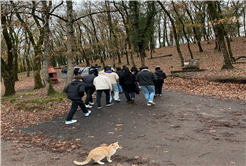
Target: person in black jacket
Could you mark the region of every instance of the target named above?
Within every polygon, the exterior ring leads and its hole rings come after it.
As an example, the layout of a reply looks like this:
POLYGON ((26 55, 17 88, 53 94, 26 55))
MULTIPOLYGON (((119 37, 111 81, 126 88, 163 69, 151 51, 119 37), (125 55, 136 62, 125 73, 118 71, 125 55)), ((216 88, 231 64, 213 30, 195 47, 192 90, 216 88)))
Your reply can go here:
POLYGON ((119 80, 119 84, 122 86, 123 90, 124 93, 128 103, 134 103, 135 99, 135 82, 134 84, 135 79, 135 75, 130 72, 129 69, 130 68, 125 67, 124 70, 123 74, 121 75, 119 80))
POLYGON ((158 66, 154 69, 156 70, 155 73, 157 76, 157 81, 155 85, 155 96, 163 96, 161 95, 162 93, 162 89, 165 77, 166 78, 167 78, 166 74, 161 70, 159 66, 158 66))
POLYGON ((76 65, 74 68, 74 75, 77 76, 80 68, 79 65, 76 65))
POLYGON ((134 65, 131 69, 131 72, 136 76, 139 71, 138 70, 134 65))
POLYGON ((94 104, 92 96, 95 91, 95 86, 93 84, 94 78, 97 76, 93 75, 96 73, 93 71, 89 71, 89 75, 85 76, 84 75, 84 79, 83 81, 85 85, 85 91, 87 96, 86 97, 85 104, 86 108, 92 108, 92 104, 93 106, 94 104))
POLYGON ((89 70, 92 71, 93 71, 96 73, 93 75, 98 76, 98 69, 97 71, 98 67, 96 63, 95 66, 91 66, 89 70))
POLYGON ((62 70, 61 72, 64 73, 64 78, 66 78, 67 72, 67 66, 65 66, 62 70))
POLYGON ((90 116, 88 115, 92 112, 86 108, 81 98, 84 96, 84 92, 85 86, 83 82, 80 81, 84 79, 83 78, 82 76, 75 76, 73 81, 69 84, 67 86, 65 90, 66 94, 67 92, 68 99, 72 100, 72 103, 71 108, 68 115, 67 116, 65 123, 66 124, 70 124, 78 122, 76 121, 78 120, 73 120, 73 117, 75 113, 77 110, 78 105, 79 105, 81 109, 84 113, 85 116, 90 116))

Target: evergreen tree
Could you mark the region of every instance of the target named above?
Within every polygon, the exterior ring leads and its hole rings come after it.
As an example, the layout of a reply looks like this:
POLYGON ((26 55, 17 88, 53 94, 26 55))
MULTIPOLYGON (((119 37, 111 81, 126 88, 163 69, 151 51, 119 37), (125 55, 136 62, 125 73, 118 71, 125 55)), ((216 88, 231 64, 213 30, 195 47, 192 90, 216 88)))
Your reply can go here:
POLYGON ((130 31, 131 36, 131 40, 135 47, 138 47, 140 55, 141 61, 141 65, 144 66, 145 64, 145 55, 146 57, 145 50, 147 45, 153 35, 155 19, 155 15, 157 14, 156 6, 154 1, 148 1, 144 2, 136 1, 130 1, 129 4, 130 10, 129 15, 131 28, 130 31))

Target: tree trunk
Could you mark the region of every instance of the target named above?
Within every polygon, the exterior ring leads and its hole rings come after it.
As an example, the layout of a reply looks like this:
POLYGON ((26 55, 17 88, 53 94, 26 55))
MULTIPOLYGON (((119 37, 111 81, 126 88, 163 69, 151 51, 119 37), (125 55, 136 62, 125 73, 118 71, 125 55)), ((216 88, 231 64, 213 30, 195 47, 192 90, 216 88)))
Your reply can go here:
POLYGON ((10 29, 10 33, 9 33, 12 40, 13 46, 12 44, 13 48, 14 62, 14 72, 13 70, 14 74, 15 80, 16 81, 20 80, 18 78, 18 45, 19 43, 18 36, 11 26, 8 28, 10 29))
POLYGON ((145 51, 143 47, 143 45, 139 45, 138 47, 139 47, 140 56, 141 60, 141 66, 145 66, 145 51))
MULTIPOLYGON (((215 27, 216 32, 218 36, 218 40, 221 48, 221 52, 223 57, 223 64, 222 69, 232 69, 234 68, 231 63, 225 43, 224 38, 224 30, 222 24, 217 22, 214 22, 213 24, 215 27)), ((214 21, 215 20, 220 20, 220 18, 218 12, 217 12, 215 7, 212 1, 208 1, 207 4, 208 2, 208 8, 210 12, 212 20, 214 21)))
MULTIPOLYGON (((195 26, 193 26, 193 29, 194 35, 197 41, 199 49, 199 52, 203 52, 203 50, 200 43, 200 39, 198 38, 198 34, 197 34, 195 26)), ((186 5, 185 6, 186 10, 188 15, 190 18, 192 22, 192 25, 194 25, 194 21, 186 5)))
POLYGON ((161 21, 160 22, 161 18, 161 13, 159 14, 160 16, 159 15, 158 28, 158 36, 159 44, 159 48, 163 47, 162 46, 161 41, 161 25, 160 27, 161 21))
POLYGON ((32 1, 33 5, 32 11, 32 15, 34 19, 36 24, 40 27, 39 30, 40 35, 39 33, 38 43, 36 45, 34 38, 34 37, 31 31, 28 26, 25 26, 25 23, 23 19, 21 18, 19 13, 15 6, 13 1, 10 1, 12 5, 13 6, 17 17, 20 21, 27 32, 29 36, 29 38, 34 48, 34 52, 35 54, 33 71, 34 79, 34 89, 39 89, 43 87, 42 81, 41 80, 40 71, 41 51, 41 47, 43 43, 43 39, 44 35, 43 29, 39 23, 38 19, 36 17, 35 12, 35 8, 36 6, 35 1, 32 1))
POLYGON ((15 83, 14 68, 14 57, 12 52, 13 48, 13 44, 11 40, 11 38, 8 32, 7 25, 7 21, 5 15, 3 11, 3 4, 1 4, 1 18, 2 32, 7 45, 8 52, 8 56, 7 63, 4 62, 4 61, 1 56, 1 74, 3 78, 5 87, 5 92, 4 96, 8 96, 16 94, 15 93, 15 83))
POLYGON ((0 82, 4 82, 2 80, 2 72, 0 70, 0 82))
POLYGON ((25 58, 26 59, 27 65, 27 77, 31 77, 30 76, 31 67, 30 62, 27 54, 25 58))
POLYGON ((228 37, 228 35, 225 35, 227 43, 228 49, 229 51, 230 59, 233 59, 233 54, 231 49, 230 40, 228 37))
POLYGON ((67 31, 67 64, 68 68, 66 80, 66 84, 65 86, 66 88, 68 84, 72 82, 74 73, 73 58, 73 49, 72 51, 73 45, 73 21, 72 23, 73 16, 73 12, 72 1, 66 0, 67 6, 67 21, 66 25, 67 31))
MULTIPOLYGON (((164 14, 164 20, 163 18, 164 22, 163 36, 163 47, 167 46, 166 45, 166 30, 167 32, 166 27, 167 27, 166 24, 166 19, 164 14)), ((168 42, 168 41, 167 40, 167 42, 168 42)))
POLYGON ((185 30, 185 26, 178 13, 176 9, 173 0, 172 2, 174 10, 177 15, 180 22, 181 22, 183 29, 182 27, 183 33, 187 41, 188 47, 190 53, 191 59, 194 59, 193 56, 192 52, 190 48, 190 41, 186 34, 185 30))
POLYGON ((4 82, 5 90, 4 96, 10 96, 15 94, 16 93, 15 90, 15 80, 13 78, 9 77, 8 77, 4 75, 3 78, 4 82))
POLYGON ((174 36, 175 38, 177 51, 180 58, 181 64, 181 66, 184 66, 184 60, 180 47, 176 31, 175 24, 173 19, 169 13, 165 8, 161 2, 160 1, 156 1, 161 5, 162 8, 168 16, 171 22, 173 29, 174 36))
POLYGON ((45 17, 44 34, 44 50, 43 67, 43 77, 45 84, 48 96, 52 94, 56 93, 51 82, 51 80, 49 76, 48 70, 49 64, 50 46, 50 42, 49 37, 50 33, 49 24, 49 20, 50 14, 49 16, 50 9, 52 5, 52 1, 48 1, 49 5, 48 7, 46 3, 46 1, 42 1, 43 9, 44 13, 45 11, 45 17))
POLYGON ((245 16, 245 7, 246 9, 245 4, 242 10, 244 11, 242 11, 243 13, 243 20, 244 28, 245 38, 246 36, 246 25, 245 21, 246 23, 245 16))

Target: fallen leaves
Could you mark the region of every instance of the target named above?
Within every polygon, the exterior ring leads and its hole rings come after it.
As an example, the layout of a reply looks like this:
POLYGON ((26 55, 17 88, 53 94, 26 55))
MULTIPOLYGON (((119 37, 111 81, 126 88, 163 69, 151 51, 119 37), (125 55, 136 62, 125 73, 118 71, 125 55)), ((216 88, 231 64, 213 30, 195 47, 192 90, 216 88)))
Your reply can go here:
POLYGON ((61 158, 57 157, 52 157, 49 161, 59 160, 61 158))
POLYGON ((19 158, 14 158, 11 160, 16 161, 21 161, 21 159, 19 158))
MULTIPOLYGON (((61 153, 67 151, 69 152, 73 150, 73 149, 77 149, 81 147, 81 145, 80 141, 75 142, 69 141, 62 141, 53 140, 53 138, 48 136, 46 136, 41 133, 31 134, 23 132, 17 131, 19 130, 14 130, 14 132, 6 132, 1 134, 4 135, 4 140, 14 140, 14 142, 18 143, 22 143, 35 145, 35 146, 44 148, 49 151, 61 153)), ((23 148, 30 147, 26 145, 13 145, 12 148, 19 148, 17 149, 23 148)))
POLYGON ((246 100, 246 85, 244 84, 221 83, 211 82, 207 80, 197 79, 196 78, 190 79, 177 78, 171 77, 167 77, 169 78, 165 79, 164 89, 181 91, 189 94, 201 96, 207 96, 219 98, 231 99, 235 99, 246 100))
POLYGON ((113 135, 115 133, 113 132, 108 132, 108 135, 113 135))

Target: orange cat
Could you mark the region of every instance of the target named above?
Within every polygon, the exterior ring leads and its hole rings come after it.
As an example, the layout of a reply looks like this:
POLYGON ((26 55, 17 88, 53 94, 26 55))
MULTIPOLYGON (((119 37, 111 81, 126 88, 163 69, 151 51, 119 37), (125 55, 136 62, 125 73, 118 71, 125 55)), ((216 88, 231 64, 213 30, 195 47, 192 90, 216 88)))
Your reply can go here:
POLYGON ((118 142, 115 143, 108 145, 110 146, 104 147, 98 147, 90 151, 90 152, 87 158, 84 162, 79 162, 75 161, 73 162, 77 165, 84 165, 90 162, 91 158, 92 159, 96 162, 100 164, 104 164, 105 163, 100 161, 106 157, 108 162, 112 162, 112 160, 110 159, 113 154, 115 154, 116 151, 119 147, 118 142))

